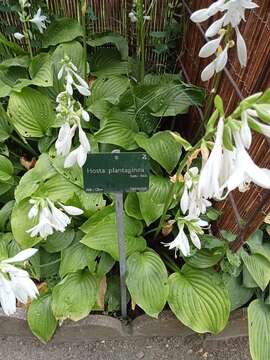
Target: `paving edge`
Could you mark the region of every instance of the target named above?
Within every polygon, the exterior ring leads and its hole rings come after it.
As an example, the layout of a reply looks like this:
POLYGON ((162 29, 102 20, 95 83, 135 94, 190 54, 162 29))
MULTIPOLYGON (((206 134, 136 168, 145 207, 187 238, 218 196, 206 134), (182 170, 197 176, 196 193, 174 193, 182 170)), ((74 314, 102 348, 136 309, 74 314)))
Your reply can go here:
MULTIPOLYGON (((118 319, 104 315, 90 315, 84 319, 77 322, 65 321, 63 325, 59 327, 51 343, 85 343, 92 340, 134 337, 151 337, 155 336, 168 337, 185 337, 195 333, 185 326, 168 310, 161 313, 158 319, 153 319, 146 315, 141 315, 127 325, 123 323, 118 319)), ((18 337, 23 339, 30 338, 34 338, 27 324, 25 311, 22 309, 18 309, 17 313, 9 317, 0 310, 0 336, 7 336, 18 337)), ((246 336, 248 335, 247 316, 246 309, 239 309, 231 314, 230 321, 224 330, 219 335, 205 335, 205 341, 210 344, 214 344, 217 341, 222 341, 232 338, 246 336)))

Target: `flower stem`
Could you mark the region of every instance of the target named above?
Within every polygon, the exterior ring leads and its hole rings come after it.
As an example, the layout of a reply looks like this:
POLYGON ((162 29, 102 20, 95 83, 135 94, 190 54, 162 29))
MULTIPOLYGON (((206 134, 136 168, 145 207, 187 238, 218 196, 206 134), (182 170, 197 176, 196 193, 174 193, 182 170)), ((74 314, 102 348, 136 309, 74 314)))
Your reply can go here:
POLYGON ((167 254, 163 251, 161 253, 163 258, 165 259, 163 260, 167 267, 171 269, 172 271, 176 272, 180 272, 180 269, 178 267, 167 254))
POLYGON ((27 143, 25 143, 13 135, 10 135, 10 138, 15 142, 21 146, 23 148, 33 155, 35 156, 39 156, 38 155, 34 149, 27 143))
POLYGON ((206 101, 207 105, 204 114, 203 118, 203 122, 204 128, 212 112, 213 108, 214 100, 217 93, 219 89, 222 73, 223 72, 218 72, 220 73, 216 73, 214 77, 213 88, 206 101))
POLYGON ((137 11, 137 21, 136 25, 137 33, 137 55, 139 62, 139 81, 143 83, 145 72, 145 38, 144 17, 144 4, 143 0, 138 0, 136 9, 137 11))
POLYGON ((23 23, 23 31, 27 45, 27 46, 30 56, 31 60, 33 57, 33 53, 30 39, 29 34, 28 25, 27 27, 27 23, 25 20, 23 23))
POLYGON ((84 79, 87 80, 87 51, 86 32, 86 16, 87 2, 86 0, 82 0, 81 3, 81 24, 83 28, 83 45, 84 63, 84 79))

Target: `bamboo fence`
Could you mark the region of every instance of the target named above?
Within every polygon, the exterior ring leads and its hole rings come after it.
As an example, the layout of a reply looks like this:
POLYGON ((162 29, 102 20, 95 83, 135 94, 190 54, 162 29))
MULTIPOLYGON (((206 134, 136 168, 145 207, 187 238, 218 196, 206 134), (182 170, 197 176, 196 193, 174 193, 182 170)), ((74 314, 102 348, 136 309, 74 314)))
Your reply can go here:
MULTIPOLYGON (((241 69, 234 48, 231 51, 230 61, 221 80, 221 85, 218 92, 223 98, 227 114, 231 111, 243 97, 270 87, 270 0, 255 0, 260 8, 247 12, 246 22, 241 25, 241 32, 246 39, 249 55, 247 68, 241 69)), ((156 0, 149 24, 149 31, 163 31, 172 8, 183 11, 187 20, 185 38, 179 47, 177 63, 188 81, 192 83, 204 87, 209 93, 213 85, 211 81, 205 84, 200 81, 200 74, 208 61, 198 57, 199 50, 206 40, 204 32, 207 27, 207 21, 203 25, 193 24, 188 20, 190 13, 198 9, 209 6, 213 1, 209 0, 156 0)), ((223 229, 230 230, 238 236, 232 246, 236 251, 246 240, 262 223, 265 217, 270 211, 270 191, 261 189, 252 185, 249 191, 242 193, 236 191, 225 201, 215 205, 223 212, 215 227, 217 232, 223 229)), ((132 7, 132 0, 87 0, 95 18, 92 23, 94 33, 108 30, 115 31, 129 38, 130 48, 134 49, 136 43, 134 27, 130 21, 128 15, 132 7)), ((270 168, 270 141, 259 135, 254 135, 250 153, 257 164, 261 166, 270 168)), ((74 17, 78 17, 78 6, 79 0, 45 0, 48 10, 56 14, 74 17)), ((158 55, 153 51, 150 35, 147 39, 147 60, 159 66, 165 66, 167 57, 158 55)), ((201 113, 192 109, 190 116, 190 120, 185 131, 191 137, 201 125, 201 113)), ((2 12, 0 16, 0 29, 8 25, 20 26, 15 14, 2 12)), ((145 0, 146 6, 151 0, 145 0)), ((2 0, 3 4, 8 0, 2 0)))

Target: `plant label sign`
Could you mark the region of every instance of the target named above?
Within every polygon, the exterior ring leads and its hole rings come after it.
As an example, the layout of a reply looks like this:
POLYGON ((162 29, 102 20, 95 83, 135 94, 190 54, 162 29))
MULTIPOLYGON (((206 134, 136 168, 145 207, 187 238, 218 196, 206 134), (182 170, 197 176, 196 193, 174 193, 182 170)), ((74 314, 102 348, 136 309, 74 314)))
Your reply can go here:
POLYGON ((85 191, 91 193, 126 192, 146 192, 149 188, 149 161, 147 153, 129 152, 131 153, 123 152, 115 152, 113 153, 105 153, 89 154, 83 169, 84 175, 84 187, 85 191))

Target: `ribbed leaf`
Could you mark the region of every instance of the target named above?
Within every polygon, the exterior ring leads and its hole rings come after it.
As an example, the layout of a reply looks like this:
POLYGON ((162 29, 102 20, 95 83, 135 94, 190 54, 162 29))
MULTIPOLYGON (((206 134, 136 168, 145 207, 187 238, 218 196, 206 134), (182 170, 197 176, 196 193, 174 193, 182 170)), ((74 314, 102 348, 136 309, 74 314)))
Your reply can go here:
POLYGON ((249 337, 250 350, 253 360, 263 360, 270 359, 270 339, 269 335, 270 331, 270 306, 262 303, 260 300, 255 300, 249 305, 248 310, 249 337))
POLYGON ((141 148, 145 150, 151 158, 158 162, 168 173, 171 173, 175 168, 180 158, 181 154, 181 150, 182 146, 175 140, 170 131, 164 131, 154 134, 151 138, 147 138, 145 135, 141 134, 136 135, 135 140, 141 148))
POLYGON ((62 19, 57 19, 52 22, 48 27, 43 36, 43 47, 45 48, 56 45, 60 43, 63 43, 71 41, 78 37, 83 36, 83 30, 81 26, 75 19, 67 18, 60 18, 62 19))
POLYGON ((127 261, 127 278, 126 280, 128 289, 131 295, 133 302, 139 306, 150 316, 157 317, 164 307, 167 301, 168 291, 167 281, 168 279, 166 267, 160 257, 152 251, 146 250, 144 253, 136 252, 129 257, 127 261))
POLYGON ((9 119, 7 114, 2 106, 0 106, 0 143, 3 142, 8 139, 10 135, 12 132, 12 127, 10 126, 8 121, 9 119))
POLYGON ((162 214, 164 208, 164 204, 170 191, 171 186, 173 185, 168 178, 164 178, 159 176, 150 176, 150 186, 148 191, 144 193, 137 193, 138 198, 141 212, 142 216, 145 221, 147 225, 149 225, 159 218, 162 214))
MULTIPOLYGON (((116 225, 111 223, 101 222, 101 223, 92 228, 90 232, 85 235, 81 241, 85 245, 93 249, 97 250, 101 250, 109 253, 114 259, 118 260, 119 256, 117 230, 116 225)), ((146 247, 146 242, 144 238, 139 236, 132 235, 126 232, 125 240, 126 246, 126 255, 128 256, 137 251, 143 251, 146 247)))
POLYGON ((87 44, 93 47, 101 46, 107 44, 111 44, 115 45, 119 52, 120 52, 123 59, 127 59, 128 57, 128 43, 126 39, 124 37, 117 33, 109 32, 104 32, 102 33, 94 34, 94 37, 91 38, 87 40, 87 44))
POLYGON ((66 319, 70 319, 76 321, 82 319, 88 315, 92 309, 95 303, 97 296, 98 291, 97 280, 88 270, 86 270, 73 273, 69 274, 59 283, 53 288, 52 298, 52 307, 53 313, 57 320, 61 322, 66 319))
POLYGON ((45 294, 32 302, 29 307, 27 313, 27 318, 28 324, 31 330, 36 337, 41 341, 45 343, 49 341, 52 337, 57 327, 57 321, 53 315, 51 306, 52 298, 51 294, 45 294))
POLYGON ((223 258, 224 254, 224 248, 219 248, 209 249, 205 249, 197 250, 195 254, 190 257, 185 257, 185 262, 192 267, 204 269, 205 268, 209 268, 215 265, 223 258))
POLYGON ((93 105, 96 101, 98 101, 102 100, 106 100, 111 103, 114 104, 118 103, 119 101, 120 96, 126 91, 129 85, 129 80, 127 77, 121 76, 112 76, 114 77, 106 78, 100 78, 96 79, 92 88, 92 94, 90 98, 89 99, 93 105))
POLYGON ((14 170, 12 162, 6 157, 1 155, 0 156, 0 182, 10 182, 12 178, 14 170))
POLYGON ((92 57, 90 65, 91 72, 94 76, 101 77, 108 77, 114 75, 128 74, 128 62, 122 60, 120 54, 116 49, 108 48, 101 48, 96 51, 95 57, 92 57))
POLYGON ((186 265, 182 268, 181 272, 172 274, 169 278, 169 293, 168 302, 171 309, 176 316, 181 322, 195 331, 201 333, 209 332, 213 333, 217 333, 223 330, 228 320, 230 311, 230 303, 228 293, 225 287, 222 283, 219 275, 211 271, 199 269, 194 269, 186 265))
POLYGON ((143 218, 140 209, 138 197, 136 193, 128 193, 125 202, 125 210, 127 214, 128 215, 134 218, 139 220, 143 220, 143 218))
POLYGON ((242 285, 241 276, 237 278, 236 278, 232 276, 228 276, 228 279, 225 279, 225 284, 229 294, 231 305, 231 311, 235 310, 239 308, 248 303, 254 293, 254 289, 247 288, 242 285))
POLYGON ((48 128, 54 123, 55 117, 53 110, 53 106, 49 98, 40 92, 34 89, 30 88, 25 88, 19 93, 13 92, 10 97, 8 109, 8 113, 12 124, 21 135, 25 137, 40 137, 44 136, 48 128))
POLYGON ((250 255, 248 254, 244 251, 242 251, 241 254, 242 259, 250 274, 255 281, 261 289, 262 290, 264 290, 267 286, 270 280, 270 262, 263 256, 255 254, 250 255))
POLYGON ((64 277, 66 274, 78 271, 78 270, 82 270, 89 265, 91 269, 91 262, 92 264, 99 253, 95 250, 91 249, 84 245, 80 243, 75 243, 62 251, 61 258, 59 273, 61 277, 64 277))
POLYGON ((47 252, 51 253, 58 252, 62 250, 67 248, 72 242, 74 238, 75 234, 74 230, 72 229, 68 229, 64 231, 66 232, 56 232, 53 234, 47 237, 46 241, 42 246, 47 252))

